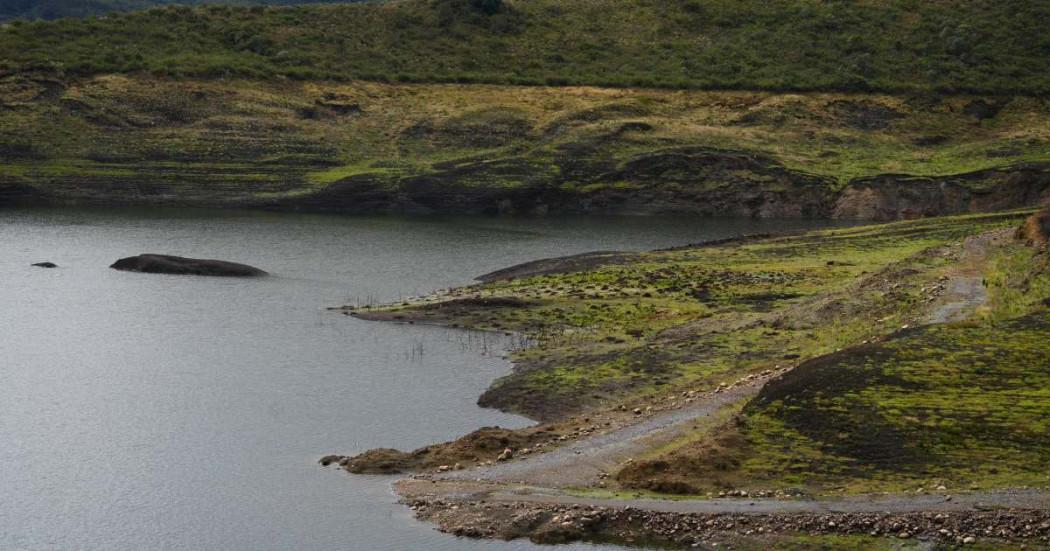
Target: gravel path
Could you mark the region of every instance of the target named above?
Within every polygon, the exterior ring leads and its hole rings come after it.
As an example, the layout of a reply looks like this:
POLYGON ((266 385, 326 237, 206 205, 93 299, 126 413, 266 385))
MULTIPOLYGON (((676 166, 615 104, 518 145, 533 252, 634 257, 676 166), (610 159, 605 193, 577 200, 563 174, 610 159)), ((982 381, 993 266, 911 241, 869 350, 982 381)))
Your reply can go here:
POLYGON ((769 377, 755 379, 745 384, 739 384, 726 390, 700 395, 696 403, 680 408, 645 416, 637 423, 580 439, 545 453, 535 454, 491 466, 447 473, 434 477, 440 480, 482 480, 498 482, 527 484, 551 488, 584 487, 597 483, 603 474, 611 472, 628 459, 678 438, 689 432, 698 420, 711 416, 724 408, 755 395, 769 377))

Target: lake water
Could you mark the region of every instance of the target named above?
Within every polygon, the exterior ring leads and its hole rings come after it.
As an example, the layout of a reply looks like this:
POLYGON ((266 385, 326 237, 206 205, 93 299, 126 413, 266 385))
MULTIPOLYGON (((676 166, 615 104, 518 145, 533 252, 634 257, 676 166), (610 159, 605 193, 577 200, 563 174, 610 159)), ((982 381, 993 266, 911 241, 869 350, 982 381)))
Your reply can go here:
POLYGON ((525 260, 597 250, 640 250, 755 232, 819 226, 819 222, 590 217, 556 218, 342 217, 248 212, 20 209, 0 213, 0 549, 359 550, 502 550, 535 548, 530 544, 458 540, 412 519, 391 493, 389 478, 360 477, 317 466, 317 458, 328 453, 352 454, 374 447, 412 448, 456 437, 483 425, 524 426, 526 419, 476 407, 475 399, 491 381, 509 370, 499 348, 468 332, 364 322, 324 310, 351 301, 385 301, 469 282, 474 276, 525 260), (147 251, 246 262, 272 272, 273 278, 243 280, 135 274, 107 269, 114 260, 147 251), (52 271, 28 266, 43 260, 61 265, 52 271))

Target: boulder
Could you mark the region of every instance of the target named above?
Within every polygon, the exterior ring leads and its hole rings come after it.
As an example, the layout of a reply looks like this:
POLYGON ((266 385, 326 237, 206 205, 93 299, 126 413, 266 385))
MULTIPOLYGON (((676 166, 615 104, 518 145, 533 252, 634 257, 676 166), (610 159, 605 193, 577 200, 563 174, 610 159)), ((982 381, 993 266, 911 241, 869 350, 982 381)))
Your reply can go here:
POLYGON ((39 262, 41 263, 36 263, 32 264, 33 267, 48 268, 48 269, 53 268, 58 268, 57 264, 55 264, 51 262, 39 262))
POLYGON ((247 265, 218 260, 194 259, 174 256, 154 254, 144 254, 137 256, 120 259, 109 267, 118 270, 145 273, 229 277, 256 277, 268 275, 265 271, 247 265))

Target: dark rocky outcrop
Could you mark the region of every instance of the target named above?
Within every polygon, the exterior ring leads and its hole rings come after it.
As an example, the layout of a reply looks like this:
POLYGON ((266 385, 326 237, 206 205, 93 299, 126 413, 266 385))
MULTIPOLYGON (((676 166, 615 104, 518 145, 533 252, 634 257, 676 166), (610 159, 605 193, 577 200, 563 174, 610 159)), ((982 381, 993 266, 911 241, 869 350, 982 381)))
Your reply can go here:
POLYGON ((7 178, 0 176, 0 207, 9 206, 16 206, 37 203, 41 202, 42 196, 36 189, 29 185, 18 182, 14 182, 7 178))
POLYGON ((38 262, 40 263, 35 263, 30 266, 34 266, 32 267, 46 268, 50 269, 51 268, 58 268, 57 264, 50 262, 38 262))
POLYGON ((933 177, 920 177, 904 175, 884 175, 853 180, 836 199, 831 214, 832 218, 885 221, 980 212, 989 212, 1038 205, 1050 197, 1050 165, 1032 164, 985 170, 951 176, 933 177))
POLYGON ((565 152, 554 160, 557 168, 521 158, 458 161, 436 165, 434 172, 395 179, 379 175, 363 174, 341 180, 316 193, 265 205, 277 209, 289 208, 341 212, 392 212, 415 213, 438 212, 505 214, 585 213, 598 214, 664 214, 729 215, 753 217, 828 217, 835 195, 830 180, 786 168, 771 158, 746 152, 701 148, 679 148, 642 155, 620 166, 601 160, 586 159, 586 148, 565 152), (566 185, 569 180, 588 183, 581 187, 566 185))
POLYGON ((544 259, 527 262, 492 272, 476 277, 475 280, 485 283, 496 281, 514 279, 559 273, 568 273, 582 271, 601 265, 610 264, 623 264, 634 256, 626 253, 610 251, 599 251, 568 256, 544 259))
POLYGON ((509 157, 497 159, 473 158, 437 163, 426 173, 374 172, 354 175, 310 191, 297 194, 304 167, 296 167, 297 172, 267 174, 266 185, 251 187, 210 181, 217 169, 197 174, 156 172, 148 177, 84 176, 48 183, 44 192, 16 177, 0 178, 0 204, 137 204, 253 208, 341 213, 578 214, 660 215, 665 214, 767 218, 825 218, 883 221, 1033 207, 1050 198, 1050 163, 1030 163, 944 176, 890 174, 858 178, 843 185, 834 179, 788 168, 774 158, 752 152, 697 147, 665 149, 638 155, 623 163, 602 154, 599 146, 582 141, 557 147, 552 158, 509 157))
POLYGON ((316 193, 269 205, 277 209, 290 208, 342 212, 392 212, 415 213, 438 212, 505 214, 582 213, 599 214, 665 214, 724 215, 764 218, 827 218, 884 221, 1030 207, 1050 197, 1050 164, 1019 165, 946 176, 883 175, 856 179, 841 187, 830 179, 787 168, 770 157, 745 152, 698 148, 682 148, 641 155, 619 167, 586 157, 586 150, 564 159, 558 156, 556 172, 521 158, 461 161, 441 165, 432 173, 395 179, 377 175, 358 175, 336 183, 316 193), (565 178, 589 183, 584 186, 566 186, 565 178))
POLYGON ((215 276, 224 277, 256 277, 268 275, 265 271, 247 265, 218 260, 193 259, 174 256, 153 254, 144 254, 137 256, 120 259, 109 267, 118 270, 145 273, 183 275, 215 276))

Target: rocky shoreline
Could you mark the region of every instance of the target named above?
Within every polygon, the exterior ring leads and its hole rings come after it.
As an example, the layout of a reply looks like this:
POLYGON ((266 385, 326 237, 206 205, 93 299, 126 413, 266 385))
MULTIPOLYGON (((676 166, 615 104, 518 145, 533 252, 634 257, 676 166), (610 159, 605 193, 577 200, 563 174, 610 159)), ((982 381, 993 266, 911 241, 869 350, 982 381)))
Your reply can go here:
POLYGON ((461 501, 413 495, 404 499, 420 520, 436 524, 441 531, 463 537, 510 540, 526 537, 535 543, 550 544, 579 541, 651 544, 680 548, 698 548, 749 538, 802 535, 808 536, 849 535, 884 537, 933 543, 963 545, 990 542, 1030 543, 1039 546, 1050 545, 1050 511, 1020 509, 898 513, 776 514, 707 514, 660 512, 629 507, 625 508, 527 503, 490 503, 467 500, 461 501))

